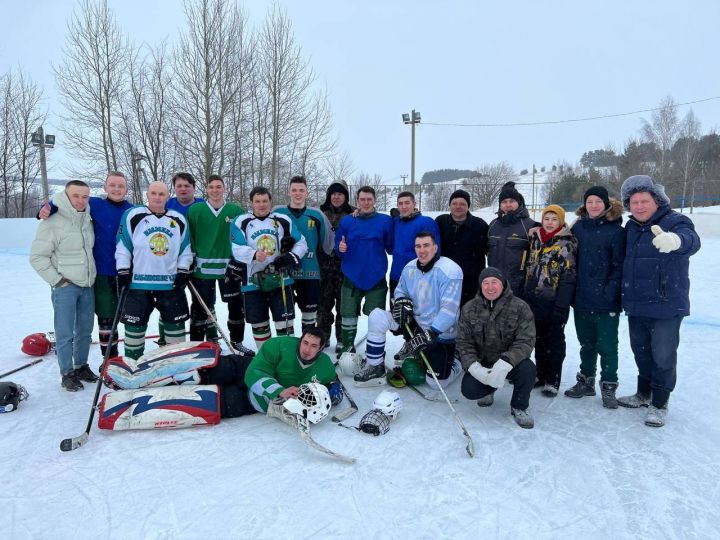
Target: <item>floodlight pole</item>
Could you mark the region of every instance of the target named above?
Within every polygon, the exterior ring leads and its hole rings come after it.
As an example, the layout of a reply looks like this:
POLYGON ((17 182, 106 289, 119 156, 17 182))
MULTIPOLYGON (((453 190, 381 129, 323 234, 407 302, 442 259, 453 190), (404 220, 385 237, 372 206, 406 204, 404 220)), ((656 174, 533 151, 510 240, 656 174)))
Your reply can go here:
POLYGON ((40 163, 42 186, 44 202, 49 199, 49 191, 47 173, 47 169, 46 160, 44 131, 42 126, 40 126, 37 131, 39 137, 42 142, 37 145, 39 148, 40 163))

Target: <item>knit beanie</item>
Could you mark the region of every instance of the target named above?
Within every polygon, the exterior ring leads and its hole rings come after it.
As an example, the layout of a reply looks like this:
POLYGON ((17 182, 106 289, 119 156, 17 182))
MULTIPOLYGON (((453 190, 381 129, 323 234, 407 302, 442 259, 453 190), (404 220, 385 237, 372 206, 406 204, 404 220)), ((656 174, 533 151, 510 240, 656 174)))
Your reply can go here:
POLYGON ((560 221, 561 226, 565 224, 565 212, 563 208, 558 205, 554 204, 550 204, 542 210, 542 218, 544 218, 546 213, 550 212, 555 213, 558 217, 560 221))
POLYGON ((468 205, 468 207, 470 207, 471 201, 470 195, 467 191, 460 189, 458 189, 452 193, 449 199, 449 203, 448 204, 452 203, 453 200, 457 198, 461 198, 465 199, 468 205))
POLYGON ((655 200, 656 204, 660 207, 670 204, 670 200, 666 193, 663 185, 655 183, 650 176, 642 175, 635 175, 626 179, 623 183, 620 190, 622 202, 625 209, 629 211, 629 204, 631 196, 636 193, 646 192, 651 194, 655 200))
POLYGON ((594 195, 602 200, 606 209, 610 208, 609 194, 606 188, 602 186, 593 186, 585 191, 583 198, 583 205, 585 205, 588 197, 594 195))
POLYGON ((519 193, 515 187, 515 182, 511 181, 503 185, 500 192, 498 202, 500 203, 504 200, 509 198, 517 201, 520 206, 525 206, 524 197, 519 193))
POLYGON ((505 278, 501 270, 497 268, 489 266, 482 270, 479 276, 479 283, 481 284, 484 279, 489 277, 493 277, 498 279, 504 283, 505 278))

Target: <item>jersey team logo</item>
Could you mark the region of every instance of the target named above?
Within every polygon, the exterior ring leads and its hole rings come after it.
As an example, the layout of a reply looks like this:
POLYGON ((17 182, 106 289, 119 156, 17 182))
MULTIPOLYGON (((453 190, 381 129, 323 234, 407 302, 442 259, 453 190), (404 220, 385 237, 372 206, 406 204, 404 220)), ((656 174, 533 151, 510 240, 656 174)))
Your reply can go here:
POLYGON ((269 235, 264 235, 257 239, 257 246, 258 250, 264 250, 268 256, 272 256, 276 250, 276 242, 275 238, 269 235))
POLYGON ((169 249, 169 239, 163 233, 157 232, 149 239, 149 246, 152 253, 157 256, 162 256, 166 255, 169 249))

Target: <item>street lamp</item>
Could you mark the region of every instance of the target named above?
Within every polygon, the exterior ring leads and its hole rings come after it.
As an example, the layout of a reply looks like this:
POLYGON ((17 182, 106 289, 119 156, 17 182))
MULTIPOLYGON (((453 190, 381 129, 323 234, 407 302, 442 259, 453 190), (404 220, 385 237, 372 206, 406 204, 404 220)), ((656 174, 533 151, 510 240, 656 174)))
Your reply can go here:
POLYGON ((31 142, 34 146, 39 148, 40 156, 41 176, 42 182, 43 196, 46 201, 49 197, 45 148, 53 148, 55 144, 55 135, 44 134, 43 128, 41 125, 31 136, 31 142))
POLYGON ((415 195, 415 124, 419 124, 421 121, 421 114, 413 109, 410 114, 402 114, 403 123, 411 125, 411 190, 415 195))

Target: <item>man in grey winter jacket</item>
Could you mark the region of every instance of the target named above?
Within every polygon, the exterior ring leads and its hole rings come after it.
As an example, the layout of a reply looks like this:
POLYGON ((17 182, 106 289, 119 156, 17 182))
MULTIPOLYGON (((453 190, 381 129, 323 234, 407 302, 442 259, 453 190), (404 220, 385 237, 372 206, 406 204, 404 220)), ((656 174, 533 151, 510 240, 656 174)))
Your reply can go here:
POLYGON ((506 379, 510 379, 513 385, 511 412, 517 423, 524 428, 532 428, 535 422, 527 411, 531 391, 535 382, 536 368, 530 357, 535 341, 535 329, 533 313, 524 301, 516 297, 501 271, 493 267, 487 267, 479 275, 480 289, 476 297, 462 308, 456 341, 456 349, 466 373, 462 381, 461 392, 468 399, 477 399, 480 407, 492 406, 494 392, 504 386, 506 379))
POLYGON ((93 287, 96 275, 96 269, 93 255, 94 233, 88 206, 90 187, 82 181, 73 180, 66 184, 64 192, 54 196, 52 201, 59 211, 40 223, 30 254, 30 263, 36 271, 52 288, 51 296, 54 310, 54 326, 56 338, 56 350, 64 389, 74 392, 83 388, 82 381, 95 383, 98 379, 87 364, 94 319, 94 298, 93 287))

